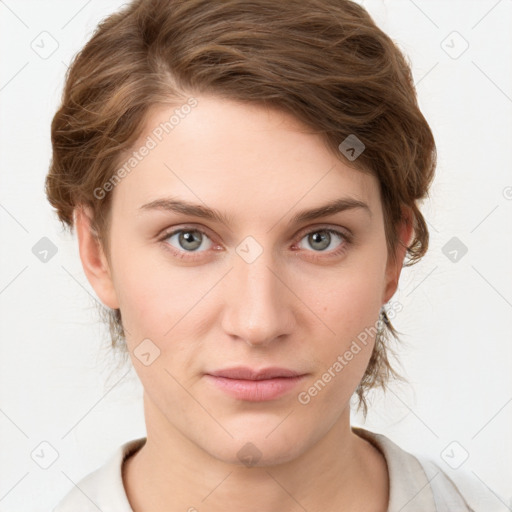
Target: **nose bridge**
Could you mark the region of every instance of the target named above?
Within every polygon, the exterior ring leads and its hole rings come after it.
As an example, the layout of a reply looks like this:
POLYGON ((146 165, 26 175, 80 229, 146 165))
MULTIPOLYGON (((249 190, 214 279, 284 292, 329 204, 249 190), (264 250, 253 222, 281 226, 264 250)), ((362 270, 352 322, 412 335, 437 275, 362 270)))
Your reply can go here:
MULTIPOLYGON (((225 328, 228 333, 244 340, 251 345, 266 345, 276 338, 289 332, 293 315, 290 302, 290 293, 281 279, 270 249, 266 250, 261 249, 256 256, 254 244, 247 252, 241 252, 235 256, 234 270, 230 272, 231 300, 226 306, 225 317, 225 328)), ((245 247, 241 243, 236 252, 245 247)))

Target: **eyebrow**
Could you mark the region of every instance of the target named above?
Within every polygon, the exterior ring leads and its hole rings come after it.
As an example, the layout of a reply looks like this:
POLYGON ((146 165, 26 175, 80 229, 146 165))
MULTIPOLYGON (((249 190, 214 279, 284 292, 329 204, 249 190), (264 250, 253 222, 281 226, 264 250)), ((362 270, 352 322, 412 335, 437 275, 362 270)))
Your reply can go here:
MULTIPOLYGON (((160 198, 143 205, 138 209, 143 211, 160 210, 184 214, 196 217, 207 219, 229 225, 231 221, 231 217, 219 211, 206 206, 172 198, 160 198)), ((297 213, 290 219, 289 224, 297 224, 302 222, 314 220, 348 210, 360 209, 367 212, 371 218, 372 213, 368 205, 361 201, 351 197, 336 199, 324 205, 310 209, 301 211, 297 213)))

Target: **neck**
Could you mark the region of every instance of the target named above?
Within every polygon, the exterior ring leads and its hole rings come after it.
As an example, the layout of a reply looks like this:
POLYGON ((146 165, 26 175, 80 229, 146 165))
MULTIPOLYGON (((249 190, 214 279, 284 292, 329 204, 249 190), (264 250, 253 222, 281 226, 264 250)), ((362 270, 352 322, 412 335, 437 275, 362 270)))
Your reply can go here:
POLYGON ((225 511, 228 503, 231 510, 278 512, 283 510, 298 511, 370 510, 377 512, 386 512, 389 494, 387 469, 385 459, 375 447, 351 431, 350 424, 350 410, 346 410, 328 432, 308 449, 291 460, 263 466, 257 466, 229 463, 214 457, 191 441, 166 421, 145 397, 145 411, 147 430, 147 440, 144 446, 125 462, 123 470, 124 484, 133 512, 185 511, 198 512, 205 510, 213 512, 225 511))

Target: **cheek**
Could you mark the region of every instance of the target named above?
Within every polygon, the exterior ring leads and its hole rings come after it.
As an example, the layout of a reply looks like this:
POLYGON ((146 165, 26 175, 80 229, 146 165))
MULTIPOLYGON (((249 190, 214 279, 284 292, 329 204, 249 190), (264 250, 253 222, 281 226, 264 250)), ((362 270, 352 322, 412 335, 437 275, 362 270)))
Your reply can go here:
MULTIPOLYGON (((344 374, 342 378, 333 379, 338 383, 351 381, 356 385, 364 373, 373 349, 381 304, 380 300, 382 295, 381 286, 384 268, 383 263, 369 257, 366 261, 361 257, 360 264, 344 268, 337 276, 333 276, 326 282, 322 293, 318 292, 311 298, 318 306, 312 309, 319 311, 319 316, 323 323, 328 326, 331 332, 317 348, 317 355, 325 369, 331 369, 331 374, 339 375, 344 374)), ((330 376, 326 375, 326 381, 330 376)))
POLYGON ((127 341, 129 345, 135 343, 144 338, 154 339, 163 349, 166 342, 173 338, 188 336, 183 331, 198 325, 198 315, 203 314, 208 292, 215 284, 219 276, 206 268, 180 266, 166 259, 164 248, 160 250, 133 247, 116 260, 116 275, 115 284, 123 320, 127 333, 127 341))
POLYGON ((151 254, 147 248, 138 247, 135 243, 128 247, 128 244, 116 244, 113 240, 112 253, 116 258, 114 282, 126 331, 136 338, 143 337, 159 336, 169 328, 162 325, 165 320, 176 315, 171 313, 179 305, 182 298, 182 275, 160 261, 152 261, 151 254), (160 317, 160 323, 155 321, 160 317), (166 312, 167 316, 161 317, 166 312))
POLYGON ((346 339, 354 337, 365 328, 375 324, 381 307, 382 286, 381 285, 383 277, 381 267, 362 266, 360 270, 350 268, 338 279, 331 279, 332 285, 326 288, 328 293, 318 294, 317 301, 323 306, 319 309, 325 322, 337 335, 346 339))
POLYGON ((335 333, 325 337, 315 348, 314 355, 319 373, 314 376, 298 398, 301 404, 313 403, 327 417, 333 417, 338 414, 340 406, 348 402, 361 380, 366 370, 373 350, 377 328, 377 322, 380 306, 374 283, 366 287, 362 287, 358 279, 353 278, 345 282, 344 292, 339 291, 331 294, 322 319, 335 333))

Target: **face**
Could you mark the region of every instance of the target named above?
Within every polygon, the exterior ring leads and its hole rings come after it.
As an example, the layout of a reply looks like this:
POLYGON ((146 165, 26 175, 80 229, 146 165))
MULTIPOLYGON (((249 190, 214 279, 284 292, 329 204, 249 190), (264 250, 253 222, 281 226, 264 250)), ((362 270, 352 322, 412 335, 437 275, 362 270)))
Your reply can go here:
POLYGON ((153 108, 137 150, 151 138, 157 143, 113 189, 110 232, 110 270, 104 275, 85 269, 101 300, 111 308, 120 307, 132 361, 144 388, 148 435, 184 439, 220 461, 239 462, 241 447, 251 442, 262 464, 286 461, 301 455, 337 425, 348 421, 349 401, 364 373, 374 344, 373 331, 381 306, 393 296, 399 272, 388 263, 383 215, 376 178, 350 168, 294 118, 280 112, 200 95, 194 108, 158 140, 154 131, 173 114, 174 108, 153 108), (324 213, 320 218, 305 213, 344 199, 352 207, 324 213), (242 366, 248 373, 224 372, 242 366), (358 342, 365 331, 366 343, 358 342), (272 368, 270 374, 257 373, 272 368))

